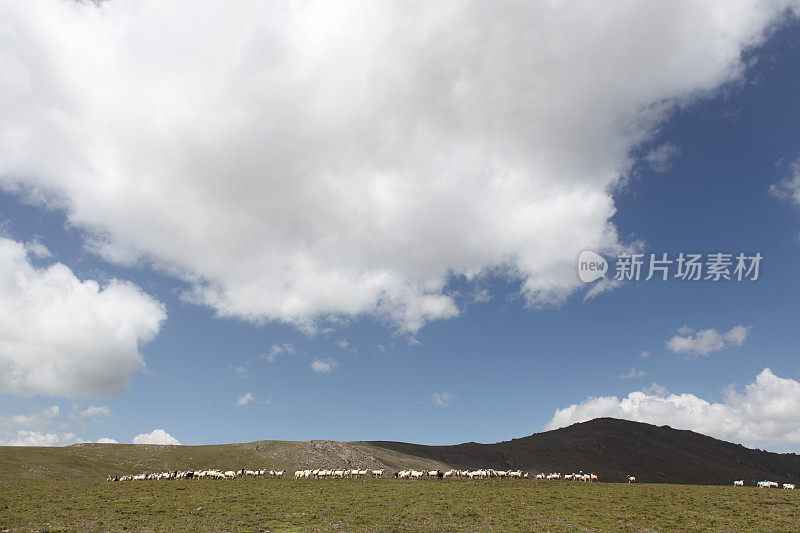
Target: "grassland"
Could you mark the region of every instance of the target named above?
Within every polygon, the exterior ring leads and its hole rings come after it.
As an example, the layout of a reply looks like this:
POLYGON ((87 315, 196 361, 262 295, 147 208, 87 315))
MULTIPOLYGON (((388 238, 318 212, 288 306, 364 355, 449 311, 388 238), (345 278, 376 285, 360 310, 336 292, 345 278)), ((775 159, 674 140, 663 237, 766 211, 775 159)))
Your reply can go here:
POLYGON ((111 483, 103 481, 60 482, 40 480, 0 483, 0 531, 441 531, 755 531, 798 531, 800 520, 800 491, 712 486, 554 482, 526 480, 467 481, 463 480, 304 480, 253 478, 229 480, 189 480, 111 483))

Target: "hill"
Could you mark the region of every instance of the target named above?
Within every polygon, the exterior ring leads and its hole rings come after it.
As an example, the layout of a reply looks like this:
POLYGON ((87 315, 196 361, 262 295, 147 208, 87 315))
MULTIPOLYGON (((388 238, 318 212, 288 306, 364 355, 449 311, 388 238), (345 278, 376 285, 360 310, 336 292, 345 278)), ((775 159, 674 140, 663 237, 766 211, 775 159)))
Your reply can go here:
POLYGON ((581 470, 596 473, 605 481, 624 481, 630 473, 643 482, 705 484, 729 484, 735 479, 744 479, 749 485, 765 478, 786 483, 800 481, 800 457, 796 454, 781 454, 752 449, 689 431, 611 418, 599 418, 584 423, 495 444, 468 443, 450 446, 428 446, 397 442, 373 441, 369 445, 465 468, 477 465, 499 469, 520 469, 533 472, 556 472, 569 473, 581 470))
POLYGON ((403 468, 434 469, 448 467, 434 460, 416 457, 363 443, 345 443, 327 440, 313 440, 308 442, 286 441, 257 441, 249 443, 190 446, 86 443, 63 447, 30 447, 0 446, 0 481, 44 479, 74 481, 105 479, 107 475, 194 469, 212 469, 232 470, 259 468, 293 471, 304 468, 382 468, 392 471, 403 468))
POLYGON ((750 485, 763 478, 787 483, 800 481, 800 455, 780 454, 751 449, 692 432, 609 418, 603 418, 496 444, 467 443, 448 446, 431 446, 400 442, 374 441, 348 443, 324 440, 306 442, 286 441, 257 441, 249 443, 194 446, 107 444, 83 444, 65 447, 0 447, 0 482, 20 479, 97 480, 108 475, 172 470, 217 468, 221 469, 260 468, 292 471, 304 468, 384 468, 390 472, 405 468, 427 469, 470 468, 520 469, 531 472, 595 472, 604 481, 625 481, 628 474, 635 475, 640 482, 705 484, 729 484, 735 479, 743 479, 750 485))

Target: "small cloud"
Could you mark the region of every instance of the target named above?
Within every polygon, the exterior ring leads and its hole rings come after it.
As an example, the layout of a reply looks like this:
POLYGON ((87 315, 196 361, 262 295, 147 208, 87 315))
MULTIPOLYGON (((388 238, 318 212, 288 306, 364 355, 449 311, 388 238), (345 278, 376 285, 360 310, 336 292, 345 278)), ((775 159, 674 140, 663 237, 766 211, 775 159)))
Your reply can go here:
POLYGON ((81 419, 93 421, 98 421, 107 418, 111 416, 111 409, 107 406, 103 405, 101 406, 91 406, 78 413, 78 415, 81 419))
POLYGON ((237 406, 243 406, 255 400, 255 399, 252 393, 249 392, 238 398, 236 402, 237 406))
POLYGON ((114 439, 106 437, 104 437, 99 439, 95 442, 102 444, 119 444, 117 443, 119 442, 114 439))
POLYGON ((645 157, 645 159, 650 166, 655 172, 662 173, 667 172, 670 168, 672 159, 682 153, 679 147, 669 143, 665 143, 650 151, 645 157))
POLYGON ((310 366, 314 373, 326 373, 330 372, 338 366, 338 362, 331 358, 320 359, 318 358, 313 361, 310 366))
POLYGON ((455 395, 448 391, 438 393, 433 393, 432 396, 433 403, 437 406, 442 407, 448 407, 450 402, 455 399, 455 395))
POLYGON ((784 200, 792 204, 796 207, 800 208, 800 157, 799 157, 789 165, 789 176, 785 179, 771 186, 769 190, 771 194, 777 198, 784 200))
POLYGON ((155 429, 151 432, 136 435, 132 440, 132 444, 151 444, 174 445, 180 445, 179 441, 168 433, 163 429, 155 429))
POLYGON ((350 346, 349 342, 345 339, 341 339, 341 340, 334 341, 334 345, 342 349, 346 349, 350 346))
POLYGON ((472 293, 472 299, 473 303, 484 303, 488 302, 492 300, 492 295, 490 291, 486 288, 476 287, 472 293))
POLYGON ((643 377, 647 375, 646 371, 641 369, 637 370, 635 367, 631 367, 628 372, 619 376, 620 379, 624 379, 639 378, 643 377))
POLYGON ((583 299, 584 303, 593 299, 599 295, 621 286, 622 282, 614 279, 609 279, 605 278, 593 283, 590 288, 586 293, 583 299))
POLYGON ((647 359, 649 356, 651 352, 648 350, 642 350, 644 351, 640 352, 639 357, 642 359, 647 359))
POLYGON ((655 382, 650 385, 642 388, 641 390, 647 394, 659 397, 666 397, 668 392, 665 387, 655 382))
MULTIPOLYGON (((19 414, 11 416, 7 419, 7 424, 21 427, 41 429, 47 427, 53 423, 53 419, 59 417, 60 413, 60 408, 57 404, 40 410, 31 414, 19 414)), ((0 418, 0 423, 4 420, 0 418)))
POLYGON ((0 416, 0 446, 63 446, 86 441, 68 430, 69 424, 59 422, 60 418, 60 409, 58 405, 53 405, 28 414, 17 414, 6 417, 0 416))
POLYGON ((0 445, 7 446, 65 446, 86 441, 71 432, 65 433, 51 433, 42 431, 28 430, 18 430, 14 436, 8 440, 0 441, 0 445))
POLYGON ((698 355, 705 355, 722 349, 729 345, 742 346, 752 327, 739 325, 726 332, 721 332, 715 329, 696 330, 687 326, 681 327, 678 331, 679 335, 674 336, 666 342, 666 347, 674 353, 680 353, 698 355))
POLYGON ((291 343, 284 343, 280 344, 273 344, 267 352, 263 353, 258 356, 261 359, 265 359, 269 363, 273 363, 282 355, 293 355, 296 351, 295 346, 291 343))
POLYGON ((246 367, 242 365, 237 365, 239 366, 234 367, 234 373, 238 376, 236 377, 245 378, 247 375, 248 371, 246 367))
POLYGON ((34 239, 24 243, 24 248, 28 255, 31 255, 40 258, 44 259, 48 258, 53 257, 52 252, 38 240, 38 236, 34 239))
POLYGON ((725 334, 725 341, 729 343, 737 346, 741 346, 744 342, 749 334, 751 327, 747 327, 739 325, 733 328, 725 334))

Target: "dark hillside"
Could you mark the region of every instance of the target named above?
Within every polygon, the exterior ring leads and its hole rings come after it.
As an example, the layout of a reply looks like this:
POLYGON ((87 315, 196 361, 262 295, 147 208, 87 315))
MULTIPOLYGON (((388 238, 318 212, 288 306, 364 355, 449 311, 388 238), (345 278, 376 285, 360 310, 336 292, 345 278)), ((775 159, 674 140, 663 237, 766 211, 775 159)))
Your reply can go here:
POLYGON ((563 428, 495 444, 468 443, 450 446, 428 446, 396 442, 370 442, 371 445, 464 468, 481 467, 503 469, 520 469, 533 472, 596 472, 603 481, 624 481, 629 474, 644 482, 708 484, 728 484, 737 479, 743 479, 750 485, 763 478, 787 483, 800 481, 800 456, 793 454, 780 454, 751 449, 693 432, 610 418, 601 418, 563 428))

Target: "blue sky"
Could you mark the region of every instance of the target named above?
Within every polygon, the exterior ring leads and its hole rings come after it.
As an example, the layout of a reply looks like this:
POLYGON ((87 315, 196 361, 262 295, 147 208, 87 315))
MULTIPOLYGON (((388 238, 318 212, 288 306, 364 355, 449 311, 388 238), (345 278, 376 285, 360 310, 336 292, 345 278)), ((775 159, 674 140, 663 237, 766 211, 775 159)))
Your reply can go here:
POLYGON ((610 8, 599 21, 592 5, 565 14, 513 3, 485 12, 473 7, 431 12, 426 33, 413 24, 416 15, 395 6, 385 12, 355 5, 333 15, 318 3, 277 12, 198 9, 196 27, 180 30, 181 3, 131 5, 113 0, 102 6, 45 2, 31 12, 0 2, 14 32, 0 37, 0 51, 7 58, 0 94, 0 195, 0 285, 0 442, 62 445, 81 440, 197 444, 275 439, 399 440, 423 443, 496 442, 600 416, 615 416, 700 431, 724 439, 779 451, 800 451, 800 364, 797 357, 800 248, 800 26, 795 5, 741 5, 720 22, 709 5, 610 8), (576 277, 577 254, 587 248, 612 259, 626 249, 650 253, 762 253, 758 281, 638 281, 616 285, 594 296, 576 277), (86 25, 126 29, 75 40, 86 25), (173 29, 162 49, 150 32, 173 29), (195 46, 206 28, 215 47, 195 46), (577 43, 558 36, 580 31, 577 43))

